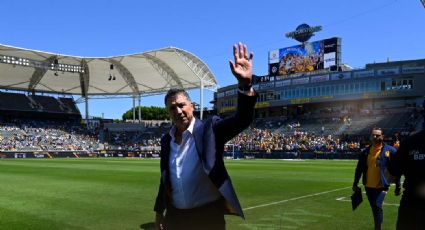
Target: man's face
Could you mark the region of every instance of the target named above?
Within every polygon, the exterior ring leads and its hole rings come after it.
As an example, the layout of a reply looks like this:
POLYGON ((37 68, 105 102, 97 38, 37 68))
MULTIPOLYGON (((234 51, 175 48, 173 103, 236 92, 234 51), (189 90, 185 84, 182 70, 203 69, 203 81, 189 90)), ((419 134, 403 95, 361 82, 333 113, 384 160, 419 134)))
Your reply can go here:
POLYGON ((383 142, 383 137, 382 130, 372 130, 371 137, 372 142, 375 144, 379 144, 383 142))
POLYGON ((182 94, 177 94, 173 96, 172 96, 167 99, 167 103, 166 106, 171 119, 174 123, 175 124, 177 129, 181 131, 185 130, 189 126, 191 121, 193 117, 193 113, 194 109, 193 104, 187 97, 182 94))

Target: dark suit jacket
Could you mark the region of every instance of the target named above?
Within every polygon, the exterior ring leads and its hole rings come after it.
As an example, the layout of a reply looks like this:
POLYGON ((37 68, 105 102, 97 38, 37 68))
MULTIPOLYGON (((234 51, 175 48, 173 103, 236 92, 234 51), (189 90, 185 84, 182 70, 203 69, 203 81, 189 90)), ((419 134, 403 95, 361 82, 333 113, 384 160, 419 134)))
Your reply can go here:
MULTIPOLYGON (((393 158, 396 152, 395 148, 384 143, 382 148, 381 152, 377 160, 377 163, 380 168, 381 182, 384 187, 387 188, 390 186, 390 182, 387 177, 386 173, 386 169, 389 164, 390 158, 393 158)), ((362 181, 365 186, 366 184, 367 172, 368 168, 367 161, 368 156, 370 153, 370 146, 360 153, 358 162, 355 171, 355 176, 353 185, 357 185, 359 181, 362 175, 362 181)), ((400 177, 397 177, 395 182, 397 187, 401 186, 400 185, 400 177)))
MULTIPOLYGON (((254 108, 256 102, 257 96, 247 96, 238 92, 238 104, 236 113, 232 116, 222 119, 217 116, 204 120, 196 120, 193 131, 194 138, 197 151, 205 172, 224 198, 226 202, 223 213, 228 214, 232 214, 244 217, 243 212, 226 169, 223 160, 224 145, 228 141, 248 127, 253 120, 254 108)), ((161 138, 161 159, 160 163, 161 177, 159 189, 154 209, 158 213, 163 213, 171 204, 171 185, 169 175, 169 165, 170 143, 171 137, 168 132, 161 138)))

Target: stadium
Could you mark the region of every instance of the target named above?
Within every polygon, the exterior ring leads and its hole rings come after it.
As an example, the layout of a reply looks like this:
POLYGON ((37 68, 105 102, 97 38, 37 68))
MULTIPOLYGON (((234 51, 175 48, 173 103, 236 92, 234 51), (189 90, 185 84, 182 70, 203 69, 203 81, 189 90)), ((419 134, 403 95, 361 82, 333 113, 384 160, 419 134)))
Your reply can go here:
MULTIPOLYGON (((373 127, 381 127, 388 137, 387 141, 394 142, 421 128, 422 120, 420 113, 423 109, 425 91, 422 86, 424 85, 425 59, 366 64, 365 69, 348 69, 343 65, 335 67, 336 71, 324 70, 296 73, 282 76, 276 75, 257 76, 257 80, 253 87, 259 92, 259 99, 256 108, 256 121, 252 129, 240 136, 236 142, 241 141, 246 153, 250 150, 270 151, 295 150, 336 152, 336 150, 359 150, 363 141, 368 139, 368 134, 373 127), (309 143, 302 144, 307 139, 318 143, 313 146, 309 143), (257 141, 251 141, 257 136, 262 137, 257 141), (354 148, 347 148, 350 143, 354 143, 354 148), (297 137, 297 142, 293 143, 292 137, 297 137), (252 139, 248 142, 241 139, 252 139), (262 140, 263 137, 269 141, 262 140)), ((235 111, 237 85, 231 85, 219 89, 215 96, 215 107, 219 114, 225 116, 235 111)), ((270 64, 271 70, 274 64, 270 64)))
MULTIPOLYGON (((169 88, 200 89, 200 100, 195 113, 200 120, 215 115, 226 117, 236 110, 238 88, 236 84, 219 87, 217 80, 206 62, 193 53, 176 47, 170 47, 134 54, 100 57, 81 57, 4 45, 0 45, 0 194, 0 229, 155 229, 153 208, 159 179, 160 138, 172 125, 169 119, 141 120, 141 97, 163 95, 169 88), (119 121, 90 115, 89 102, 106 98, 129 98, 133 101, 132 119, 119 121), (212 110, 203 110, 203 89, 213 90, 212 110), (85 114, 80 111, 78 104, 84 104, 85 114)), ((373 221, 368 204, 364 202, 354 213, 351 209, 350 198, 354 170, 359 153, 369 142, 369 132, 374 127, 382 127, 387 143, 394 145, 423 127, 423 117, 425 93, 425 59, 418 59, 369 63, 362 68, 353 68, 342 62, 343 36, 313 41, 306 40, 289 47, 268 50, 267 73, 257 73, 252 86, 259 95, 255 110, 255 121, 245 130, 226 144, 225 161, 245 213, 245 220, 232 216, 226 217, 227 229, 371 229, 373 221)), ((384 203, 385 215, 383 229, 394 229, 400 197, 393 196, 392 186, 384 203)))
MULTIPOLYGON (((256 107, 256 120, 250 127, 227 144, 227 158, 246 159, 272 158, 277 159, 294 159, 298 161, 231 161, 227 163, 238 186, 244 191, 242 199, 248 216, 245 223, 230 217, 227 221, 231 229, 284 229, 287 225, 298 228, 307 226, 322 229, 333 229, 329 221, 320 221, 324 218, 335 217, 345 226, 356 222, 350 214, 340 215, 337 210, 349 209, 348 198, 354 161, 321 162, 307 159, 356 159, 359 151, 365 145, 370 129, 374 126, 380 126, 388 134, 398 133, 399 136, 388 135, 387 141, 392 143, 398 138, 403 138, 423 124, 420 113, 425 93, 424 89, 425 59, 404 61, 367 64, 365 69, 343 70, 344 66, 339 66, 335 71, 321 70, 281 76, 258 76, 253 86, 260 95, 256 107), (326 213, 319 212, 320 200, 327 197, 334 202, 326 213), (292 175, 301 181, 316 178, 308 186, 285 176, 292 175), (245 173, 258 170, 258 177, 245 178, 245 173), (265 185, 252 188, 250 184, 253 180, 265 185), (271 191, 263 190, 276 184, 281 184, 271 191), (282 197, 280 190, 292 189, 282 197), (264 207, 271 217, 264 219, 264 207), (259 204, 256 199, 268 194, 259 204), (338 176, 329 176, 333 172, 338 172, 338 176), (323 192, 305 193, 318 190, 323 192), (280 213, 276 217, 271 213, 280 213)), ((16 213, 4 209, 0 218, 8 229, 47 229, 76 229, 83 225, 90 229, 135 229, 139 223, 145 229, 152 228, 151 216, 152 198, 156 192, 157 170, 160 147, 160 135, 169 129, 170 121, 142 121, 138 123, 115 123, 107 119, 83 119, 72 97, 67 94, 56 92, 59 96, 47 96, 44 90, 37 92, 37 84, 48 90, 52 82, 40 80, 30 91, 19 92, 16 84, 0 93, 1 129, 1 162, 2 182, 9 185, 4 191, 12 194, 30 205, 24 207, 19 202, 3 198, 2 202, 23 210, 26 221, 22 222, 16 219, 16 213), (112 210, 119 209, 121 214, 105 212, 88 205, 83 218, 75 210, 93 197, 113 206, 103 208, 112 210), (141 223, 131 218, 139 210, 125 207, 135 197, 134 190, 142 190, 148 196, 139 202, 144 211, 138 214, 147 222, 141 223), (59 218, 52 222, 45 216, 64 211, 71 212, 66 219, 59 218), (104 225, 95 222, 117 217, 124 219, 128 226, 121 221, 113 221, 104 225), (150 186, 132 188, 135 180, 144 180, 150 186), (93 189, 90 181, 101 184, 100 189, 93 189), (61 203, 60 209, 53 204, 54 199, 61 203), (64 194, 51 192, 59 187, 64 194), (44 205, 50 210, 44 212, 40 210, 44 205), (18 183, 26 177, 31 181, 18 183), (112 184, 131 187, 118 188, 112 184), (40 208, 37 198, 44 202, 40 208), (104 195, 102 189, 108 190, 104 195)), ((215 107, 218 114, 225 116, 235 110, 236 84, 217 89, 215 107)), ((1 67, 3 80, 21 69, 31 68, 12 61, 27 57, 6 56, 3 47, 1 67)), ((397 198, 389 196, 389 216, 395 217, 397 198)), ((46 76, 66 73, 47 66, 46 76)), ((366 218, 368 210, 365 205, 356 218, 366 218)), ((205 111, 205 116, 213 115, 215 111, 205 111)), ((29 79, 27 85, 34 81, 29 79)))

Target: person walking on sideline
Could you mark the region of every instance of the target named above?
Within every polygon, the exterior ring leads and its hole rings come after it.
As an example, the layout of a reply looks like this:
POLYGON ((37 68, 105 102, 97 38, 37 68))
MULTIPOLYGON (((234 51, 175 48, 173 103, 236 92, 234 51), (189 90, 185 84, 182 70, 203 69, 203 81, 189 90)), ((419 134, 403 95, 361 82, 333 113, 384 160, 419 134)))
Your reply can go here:
MULTIPOLYGON (((383 131, 379 128, 372 128, 370 139, 373 144, 360 153, 355 172, 354 182, 352 187, 353 191, 359 190, 358 183, 361 177, 373 214, 375 230, 380 230, 383 220, 383 202, 389 188, 390 182, 386 175, 386 169, 389 163, 389 160, 394 157, 396 150, 395 148, 383 142, 383 131)), ((396 183, 395 195, 400 195, 400 180, 398 176, 396 183)))

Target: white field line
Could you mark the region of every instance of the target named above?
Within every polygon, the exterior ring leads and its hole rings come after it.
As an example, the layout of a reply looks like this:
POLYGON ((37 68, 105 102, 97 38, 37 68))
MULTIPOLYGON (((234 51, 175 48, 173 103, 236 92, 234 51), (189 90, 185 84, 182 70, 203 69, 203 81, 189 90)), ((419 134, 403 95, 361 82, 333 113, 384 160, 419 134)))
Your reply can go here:
POLYGON ((311 194, 298 197, 296 197, 284 200, 274 202, 260 205, 249 207, 243 209, 244 211, 259 208, 274 205, 288 202, 311 197, 317 196, 321 195, 338 191, 346 189, 351 188, 351 186, 349 187, 347 187, 331 190, 318 193, 311 194))
MULTIPOLYGON (((347 202, 351 202, 351 200, 345 197, 340 197, 335 199, 338 201, 347 202)), ((394 206, 399 206, 399 204, 389 203, 384 202, 383 205, 394 206)))

